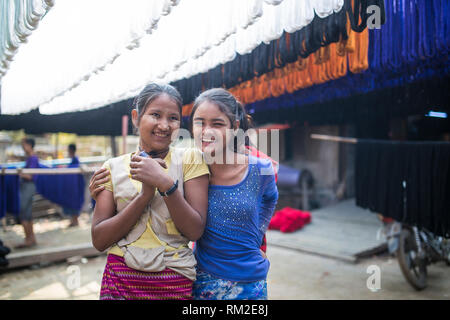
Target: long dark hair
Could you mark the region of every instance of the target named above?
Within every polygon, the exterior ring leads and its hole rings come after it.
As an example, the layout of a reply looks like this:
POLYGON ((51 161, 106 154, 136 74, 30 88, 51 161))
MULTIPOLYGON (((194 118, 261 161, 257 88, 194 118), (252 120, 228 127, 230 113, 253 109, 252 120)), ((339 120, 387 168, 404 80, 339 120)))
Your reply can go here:
MULTIPOLYGON (((191 132, 193 127, 193 117, 199 105, 206 101, 213 103, 227 116, 231 124, 231 128, 233 128, 235 122, 239 120, 239 129, 241 129, 245 132, 249 129, 253 127, 251 116, 247 114, 243 105, 228 91, 222 88, 214 88, 205 91, 198 96, 195 100, 190 117, 189 123, 191 132)), ((234 151, 237 152, 241 146, 237 145, 238 139, 237 136, 234 140, 234 151)), ((246 135, 244 142, 246 146, 250 145, 249 139, 246 135)))

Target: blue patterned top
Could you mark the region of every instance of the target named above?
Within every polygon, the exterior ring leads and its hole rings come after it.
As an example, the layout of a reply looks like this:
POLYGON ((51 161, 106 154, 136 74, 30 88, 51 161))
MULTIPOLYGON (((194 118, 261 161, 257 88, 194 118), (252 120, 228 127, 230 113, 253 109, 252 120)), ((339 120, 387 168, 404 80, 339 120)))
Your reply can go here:
POLYGON ((201 238, 195 244, 195 254, 199 269, 223 279, 234 281, 256 281, 266 279, 270 264, 268 260, 263 258, 259 249, 273 213, 278 199, 278 191, 276 186, 272 164, 269 160, 249 156, 249 165, 245 178, 238 184, 229 186, 209 185, 208 208, 206 227, 201 238))

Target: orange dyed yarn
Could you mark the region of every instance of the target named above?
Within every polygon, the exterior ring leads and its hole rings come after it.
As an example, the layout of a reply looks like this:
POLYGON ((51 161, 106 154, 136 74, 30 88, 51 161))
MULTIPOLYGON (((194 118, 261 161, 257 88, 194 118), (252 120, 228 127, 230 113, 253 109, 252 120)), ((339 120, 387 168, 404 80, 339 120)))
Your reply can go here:
MULTIPOLYGON (((287 92, 292 93, 298 90, 309 87, 316 84, 320 84, 346 76, 348 70, 353 73, 359 73, 368 69, 368 56, 369 34, 367 29, 360 33, 355 32, 351 30, 349 20, 347 22, 348 39, 333 43, 321 48, 314 53, 310 55, 305 59, 299 57, 297 61, 287 64, 283 68, 278 67, 267 73, 241 83, 228 90, 240 101, 244 104, 252 103, 258 101, 271 97, 277 97, 287 92)), ((189 115, 192 109, 193 103, 183 106, 183 116, 189 115)), ((279 57, 275 58, 275 66, 280 66, 279 57)), ((287 34, 286 41, 291 41, 289 34, 287 34)))

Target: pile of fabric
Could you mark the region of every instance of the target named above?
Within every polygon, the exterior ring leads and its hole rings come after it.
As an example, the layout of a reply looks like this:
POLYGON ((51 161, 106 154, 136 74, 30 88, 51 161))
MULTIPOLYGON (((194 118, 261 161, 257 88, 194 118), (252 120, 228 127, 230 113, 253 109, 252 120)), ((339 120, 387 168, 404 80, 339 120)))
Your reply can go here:
POLYGON ((282 210, 276 211, 270 222, 269 227, 270 230, 279 230, 282 232, 292 232, 300 229, 311 222, 311 216, 310 212, 303 211, 285 206, 282 210))

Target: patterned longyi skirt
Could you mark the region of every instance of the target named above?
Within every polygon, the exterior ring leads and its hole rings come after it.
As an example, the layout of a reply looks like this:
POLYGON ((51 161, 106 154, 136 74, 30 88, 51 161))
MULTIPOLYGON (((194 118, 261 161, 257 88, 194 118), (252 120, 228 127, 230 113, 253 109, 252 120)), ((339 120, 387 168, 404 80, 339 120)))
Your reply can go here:
POLYGON ((166 269, 160 272, 145 272, 136 270, 128 267, 125 263, 123 257, 118 256, 113 254, 109 254, 103 275, 100 296, 100 300, 187 300, 192 299, 192 286, 193 282, 189 279, 170 269, 166 269))

